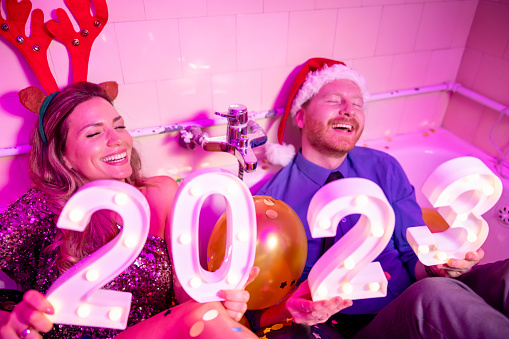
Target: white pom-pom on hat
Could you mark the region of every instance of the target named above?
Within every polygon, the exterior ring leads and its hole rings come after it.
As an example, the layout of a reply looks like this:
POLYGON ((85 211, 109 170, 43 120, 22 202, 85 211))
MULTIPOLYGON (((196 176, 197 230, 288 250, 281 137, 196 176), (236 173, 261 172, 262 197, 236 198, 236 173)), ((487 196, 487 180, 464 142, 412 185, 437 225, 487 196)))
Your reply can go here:
POLYGON ((282 145, 277 143, 271 143, 266 145, 265 155, 267 159, 271 164, 285 166, 290 163, 295 155, 295 148, 292 144, 288 144, 284 143, 282 145))

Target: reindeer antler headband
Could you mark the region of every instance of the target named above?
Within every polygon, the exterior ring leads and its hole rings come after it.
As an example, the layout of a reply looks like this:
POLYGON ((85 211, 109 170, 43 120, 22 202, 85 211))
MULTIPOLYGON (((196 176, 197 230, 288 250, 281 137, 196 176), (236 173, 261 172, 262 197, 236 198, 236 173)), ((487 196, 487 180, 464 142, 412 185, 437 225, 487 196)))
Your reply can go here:
MULTIPOLYGON (((72 67, 73 83, 87 80, 89 60, 92 44, 101 32, 108 20, 108 12, 106 0, 94 0, 96 15, 91 15, 91 0, 65 0, 66 4, 79 24, 80 31, 76 33, 65 10, 58 8, 56 14, 59 21, 50 20, 45 24, 43 10, 35 9, 32 13, 32 34, 29 38, 25 34, 25 27, 32 8, 31 0, 23 0, 19 2, 15 0, 5 0, 7 21, 0 16, 0 34, 4 37, 20 51, 31 67, 48 96, 43 93, 41 89, 31 86, 20 91, 19 96, 21 104, 32 112, 39 114, 39 131, 43 140, 47 146, 46 138, 43 127, 44 116, 47 108, 53 98, 58 94, 59 88, 51 72, 47 57, 47 50, 54 37, 61 41, 69 51, 72 67)), ((106 91, 110 100, 114 100, 118 93, 118 86, 115 81, 101 84, 106 91)))

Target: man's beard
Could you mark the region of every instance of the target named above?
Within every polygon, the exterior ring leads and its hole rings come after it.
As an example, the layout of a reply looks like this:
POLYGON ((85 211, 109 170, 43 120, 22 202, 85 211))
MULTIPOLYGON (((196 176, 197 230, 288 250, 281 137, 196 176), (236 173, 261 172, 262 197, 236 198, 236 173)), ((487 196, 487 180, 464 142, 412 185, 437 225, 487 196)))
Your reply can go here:
POLYGON ((326 124, 312 118, 306 121, 306 138, 311 147, 323 155, 333 157, 340 157, 352 150, 362 133, 362 130, 359 130, 359 123, 354 119, 344 119, 339 121, 337 120, 330 121, 326 124), (335 133, 331 126, 335 123, 349 123, 353 125, 355 134, 346 135, 342 135, 339 133, 335 133))

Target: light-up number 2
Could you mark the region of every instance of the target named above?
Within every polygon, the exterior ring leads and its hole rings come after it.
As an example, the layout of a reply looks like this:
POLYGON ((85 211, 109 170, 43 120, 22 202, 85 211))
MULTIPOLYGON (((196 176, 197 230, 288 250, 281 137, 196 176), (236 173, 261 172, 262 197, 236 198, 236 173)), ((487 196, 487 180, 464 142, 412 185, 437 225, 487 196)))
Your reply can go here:
POLYGON ((47 317, 54 323, 103 327, 122 329, 126 328, 131 302, 132 293, 99 289, 116 277, 135 260, 143 248, 149 231, 150 213, 149 206, 143 194, 134 187, 122 182, 110 180, 100 180, 86 184, 73 195, 64 207, 57 223, 58 228, 82 232, 90 221, 91 215, 96 211, 104 209, 111 210, 118 213, 122 217, 123 223, 123 229, 115 238, 73 266, 55 281, 47 292, 47 298, 55 308, 55 314, 47 317))
POLYGON ((201 302, 217 301, 223 300, 216 295, 220 290, 239 289, 243 288, 248 278, 255 259, 256 243, 256 212, 253 198, 247 186, 238 178, 226 171, 215 168, 210 168, 196 171, 185 179, 178 190, 175 199, 172 218, 171 236, 171 248, 176 276, 187 294, 195 300, 201 302), (227 200, 227 231, 225 257, 220 268, 213 272, 206 271, 201 267, 199 259, 199 217, 202 205, 206 198, 214 194, 222 195, 227 200))
POLYGON ((393 233, 395 222, 394 212, 380 187, 373 182, 362 178, 347 178, 329 183, 316 192, 310 203, 307 217, 312 237, 319 238, 335 236, 339 222, 344 217, 351 214, 361 214, 360 218, 356 225, 326 252, 315 264, 309 273, 308 280, 313 301, 329 299, 336 296, 340 296, 347 299, 361 299, 379 297, 384 297, 387 292, 387 280, 379 262, 372 262, 383 250, 388 243, 393 233))
POLYGON ((450 226, 447 230, 439 233, 431 233, 427 226, 412 227, 407 229, 407 239, 421 262, 428 266, 446 263, 451 258, 464 259, 467 252, 478 250, 487 238, 489 227, 487 223, 481 216, 495 204, 501 196, 503 187, 500 179, 479 159, 472 157, 461 157, 444 162, 427 178, 422 187, 422 191, 434 207, 438 207, 438 211, 450 226))

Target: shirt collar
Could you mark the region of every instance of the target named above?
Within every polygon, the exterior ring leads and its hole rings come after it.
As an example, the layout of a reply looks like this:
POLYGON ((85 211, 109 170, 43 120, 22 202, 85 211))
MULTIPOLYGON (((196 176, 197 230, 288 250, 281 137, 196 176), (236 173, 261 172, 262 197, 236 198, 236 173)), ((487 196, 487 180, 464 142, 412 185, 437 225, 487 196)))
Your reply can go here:
POLYGON ((295 163, 300 171, 308 177, 311 181, 315 182, 318 186, 323 186, 327 179, 331 173, 336 171, 340 171, 344 178, 348 177, 348 161, 349 163, 348 155, 340 166, 334 170, 330 170, 322 167, 308 160, 302 155, 301 149, 296 156, 295 163))

